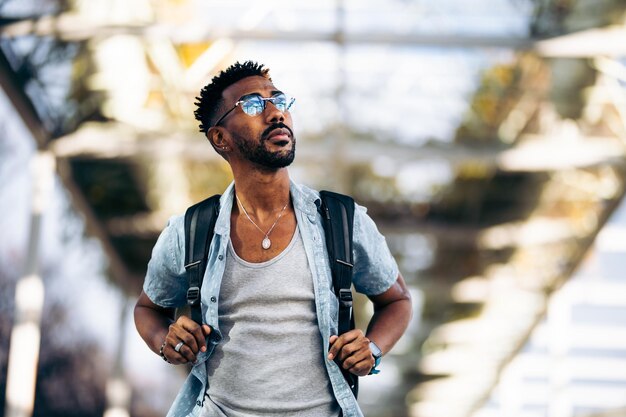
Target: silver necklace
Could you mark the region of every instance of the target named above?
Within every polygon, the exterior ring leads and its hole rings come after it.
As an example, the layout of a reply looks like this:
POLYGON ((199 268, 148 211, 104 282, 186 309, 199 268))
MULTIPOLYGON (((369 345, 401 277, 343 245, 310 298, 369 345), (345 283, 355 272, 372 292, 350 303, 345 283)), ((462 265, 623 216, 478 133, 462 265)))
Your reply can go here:
POLYGON ((260 232, 264 234, 264 238, 261 245, 263 249, 268 250, 271 246, 271 241, 269 238, 270 233, 271 233, 284 213, 285 209, 289 203, 289 199, 282 209, 274 223, 267 232, 263 232, 263 231, 252 219, 241 202, 236 193, 235 195, 238 203, 241 207, 245 215, 248 219, 260 232))

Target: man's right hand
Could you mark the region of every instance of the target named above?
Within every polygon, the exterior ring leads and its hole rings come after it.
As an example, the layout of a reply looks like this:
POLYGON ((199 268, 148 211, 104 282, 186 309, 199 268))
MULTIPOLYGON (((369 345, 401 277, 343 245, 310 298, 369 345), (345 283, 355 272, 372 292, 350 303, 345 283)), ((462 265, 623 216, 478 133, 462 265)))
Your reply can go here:
POLYGON ((163 354, 171 364, 182 364, 195 362, 199 352, 205 352, 207 349, 206 342, 206 338, 211 332, 211 328, 205 324, 201 326, 187 316, 180 316, 175 322, 170 325, 165 340, 165 345, 163 348, 163 354), (175 348, 180 342, 184 343, 177 353, 175 348))

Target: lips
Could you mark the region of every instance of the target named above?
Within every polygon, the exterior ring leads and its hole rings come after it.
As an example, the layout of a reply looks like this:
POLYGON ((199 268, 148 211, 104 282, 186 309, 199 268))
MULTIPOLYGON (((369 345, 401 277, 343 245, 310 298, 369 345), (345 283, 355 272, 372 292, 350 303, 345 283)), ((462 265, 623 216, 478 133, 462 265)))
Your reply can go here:
POLYGON ((269 132, 267 139, 272 141, 273 142, 280 142, 289 141, 291 137, 291 133, 285 128, 276 128, 269 132))

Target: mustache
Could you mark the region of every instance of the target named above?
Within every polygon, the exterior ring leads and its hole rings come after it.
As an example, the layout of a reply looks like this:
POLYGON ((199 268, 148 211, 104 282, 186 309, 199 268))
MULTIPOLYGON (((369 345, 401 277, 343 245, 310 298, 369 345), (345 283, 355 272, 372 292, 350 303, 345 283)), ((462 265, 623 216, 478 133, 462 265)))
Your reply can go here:
POLYGON ((291 137, 293 138, 293 133, 291 129, 288 126, 281 122, 270 125, 265 131, 264 130, 261 136, 263 138, 267 138, 268 135, 274 130, 279 128, 283 128, 289 131, 291 137))

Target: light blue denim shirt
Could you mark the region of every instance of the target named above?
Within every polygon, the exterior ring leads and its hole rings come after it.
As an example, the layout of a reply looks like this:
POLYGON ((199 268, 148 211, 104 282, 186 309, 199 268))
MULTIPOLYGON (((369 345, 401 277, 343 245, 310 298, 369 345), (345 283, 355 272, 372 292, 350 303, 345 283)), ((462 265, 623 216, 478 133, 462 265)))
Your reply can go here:
MULTIPOLYGON (((215 234, 210 247, 208 262, 201 290, 201 302, 204 321, 214 329, 208 339, 208 350, 198 355, 197 361, 168 413, 168 417, 198 416, 203 404, 207 381, 205 361, 209 359, 215 347, 221 340, 218 317, 218 308, 220 288, 225 266, 225 258, 230 238, 230 218, 234 196, 234 184, 230 184, 220 200, 221 209, 215 225, 215 234)), ((306 187, 292 182, 290 191, 306 254, 313 278, 317 319, 324 353, 328 351, 330 336, 337 333, 338 301, 332 289, 332 278, 326 250, 323 224, 315 202, 320 198, 318 193, 306 187)), ((184 216, 176 216, 171 218, 154 247, 143 289, 147 295, 155 304, 167 308, 177 308, 185 305, 188 282, 184 266, 185 253, 184 216)), ((353 237, 354 245, 353 285, 358 292, 368 295, 381 294, 391 287, 398 275, 397 265, 390 253, 384 238, 378 231, 374 223, 366 213, 366 209, 357 205, 355 212, 353 237)), ((344 417, 361 417, 362 413, 336 363, 325 358, 325 363, 335 396, 343 411, 344 417)))

